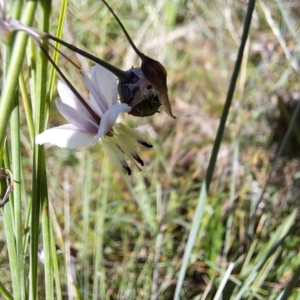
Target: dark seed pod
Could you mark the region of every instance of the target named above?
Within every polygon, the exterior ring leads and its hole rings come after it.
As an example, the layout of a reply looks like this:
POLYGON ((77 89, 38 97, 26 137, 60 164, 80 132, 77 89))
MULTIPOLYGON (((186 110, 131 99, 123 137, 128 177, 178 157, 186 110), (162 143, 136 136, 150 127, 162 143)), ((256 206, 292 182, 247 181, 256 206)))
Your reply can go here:
POLYGON ((125 82, 119 81, 118 88, 118 92, 120 97, 120 101, 127 104, 133 108, 129 114, 139 117, 144 117, 153 115, 157 112, 161 105, 159 101, 158 95, 155 89, 154 90, 150 84, 146 85, 145 81, 143 78, 141 68, 133 68, 127 72, 131 72, 130 79, 125 82))
MULTIPOLYGON (((157 112, 159 112, 158 109, 160 108, 161 104, 157 95, 157 93, 154 97, 152 93, 152 96, 150 96, 146 98, 143 99, 143 101, 134 106, 129 114, 133 115, 137 117, 142 117, 151 116, 157 112)), ((148 89, 150 90, 146 90, 151 92, 152 89, 148 89)))

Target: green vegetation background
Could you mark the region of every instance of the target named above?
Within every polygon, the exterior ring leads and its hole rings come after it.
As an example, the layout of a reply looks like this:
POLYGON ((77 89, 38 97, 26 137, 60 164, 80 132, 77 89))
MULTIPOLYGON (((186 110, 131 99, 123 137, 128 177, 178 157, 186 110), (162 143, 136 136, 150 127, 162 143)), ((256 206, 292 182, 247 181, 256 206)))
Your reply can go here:
MULTIPOLYGON (((124 117, 124 122, 143 131, 153 148, 140 153, 145 165, 142 172, 135 168, 130 177, 112 165, 100 144, 77 151, 45 146, 45 156, 47 180, 33 177, 37 153, 33 151, 28 115, 25 111, 24 93, 19 92, 20 110, 20 144, 21 164, 19 217, 5 217, 16 209, 11 199, 0 220, 0 285, 2 295, 10 299, 34 299, 35 291, 28 277, 35 278, 39 299, 173 299, 189 233, 193 229, 199 230, 183 280, 179 299, 300 299, 299 274, 300 255, 299 238, 300 160, 299 117, 292 122, 293 128, 280 156, 276 155, 290 124, 300 98, 299 79, 299 30, 300 5, 297 0, 258 1, 253 16, 247 45, 221 148, 199 228, 194 228, 192 224, 216 134, 239 47, 248 1, 137 0, 125 1, 110 0, 110 4, 141 51, 164 64, 168 72, 169 95, 176 121, 162 112, 147 118, 124 117), (38 183, 44 192, 48 191, 48 200, 41 202, 42 216, 40 220, 31 213, 35 197, 34 188, 38 183), (38 238, 34 242, 39 249, 50 248, 45 264, 37 262, 38 273, 34 274, 34 247, 30 246, 32 233, 38 238), (13 264, 9 245, 14 245, 17 264, 13 264), (20 263, 25 269, 19 272, 20 263)), ((125 70, 141 65, 140 61, 129 45, 118 25, 101 1, 81 1, 69 0, 61 38, 125 70)), ((45 8, 38 7, 32 26, 56 34, 62 9, 61 2, 53 0, 49 30, 43 24, 45 8)), ((29 97, 33 89, 27 86, 34 76, 29 53, 36 55, 33 43, 29 41, 22 72, 29 97)), ((77 87, 83 89, 79 73, 61 56, 58 64, 77 87)), ((66 122, 58 113, 54 105, 50 105, 47 128, 66 122)), ((62 51, 87 71, 91 63, 62 47, 62 51)), ((8 129, 7 153, 14 152, 13 136, 8 129)), ((41 59, 47 80, 41 84, 50 84, 49 73, 45 60, 41 59)), ((57 92, 54 84, 49 97, 49 101, 56 100, 57 92)))

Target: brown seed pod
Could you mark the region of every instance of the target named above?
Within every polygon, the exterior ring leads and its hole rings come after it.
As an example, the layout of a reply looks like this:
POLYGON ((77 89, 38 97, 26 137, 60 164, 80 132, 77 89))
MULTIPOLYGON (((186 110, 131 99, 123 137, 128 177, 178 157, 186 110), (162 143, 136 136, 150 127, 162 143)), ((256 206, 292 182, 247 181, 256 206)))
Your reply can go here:
POLYGON ((146 90, 150 87, 158 97, 159 103, 165 107, 166 111, 171 117, 176 118, 173 114, 169 100, 168 94, 167 81, 167 73, 163 65, 159 62, 151 58, 140 52, 133 42, 122 23, 112 9, 105 0, 101 0, 107 7, 113 15, 124 33, 128 41, 136 53, 142 61, 141 69, 142 75, 142 81, 140 87, 140 92, 134 100, 132 104, 127 103, 133 107, 144 101, 149 102, 149 98, 143 98, 144 92, 146 90))
POLYGON ((150 116, 157 112, 161 105, 159 101, 158 95, 155 89, 153 89, 151 85, 147 84, 143 78, 141 68, 133 68, 130 70, 132 77, 127 82, 123 83, 119 80, 118 90, 121 102, 126 103, 132 107, 132 111, 129 113, 135 116, 142 117, 150 116))

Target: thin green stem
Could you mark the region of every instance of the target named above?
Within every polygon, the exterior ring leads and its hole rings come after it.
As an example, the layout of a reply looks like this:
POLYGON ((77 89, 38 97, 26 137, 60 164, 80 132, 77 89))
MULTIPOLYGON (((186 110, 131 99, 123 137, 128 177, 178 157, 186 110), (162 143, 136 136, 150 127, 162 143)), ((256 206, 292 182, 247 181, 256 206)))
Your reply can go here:
POLYGON ((8 292, 1 282, 0 283, 0 292, 6 299, 10 300, 14 300, 13 296, 8 292))
POLYGON ((175 292, 174 300, 178 300, 179 298, 185 275, 189 262, 189 258, 193 248, 198 232, 199 228, 202 218, 207 197, 213 174, 218 154, 223 137, 226 123, 228 116, 235 89, 238 76, 242 63, 244 50, 248 37, 250 27, 251 23, 252 15, 255 5, 255 0, 250 0, 248 6, 246 17, 245 17, 243 33, 234 70, 232 76, 221 118, 216 137, 213 147, 208 167, 206 174, 205 180, 202 186, 191 229, 188 239, 187 244, 184 255, 175 292))
POLYGON ((212 152, 209 163, 208 168, 205 179, 207 192, 209 189, 216 163, 217 157, 222 141, 226 124, 227 119, 234 94, 237 81, 240 69, 242 64, 244 51, 248 37, 250 27, 251 23, 252 15, 255 5, 255 0, 250 0, 248 6, 247 14, 244 22, 244 26, 243 33, 234 70, 231 79, 226 99, 221 118, 212 152))
POLYGON ((19 78, 19 84, 25 110, 26 118, 30 136, 31 142, 32 143, 33 143, 34 137, 34 127, 32 115, 32 109, 30 103, 29 97, 27 91, 23 75, 24 74, 20 73, 19 78))
MULTIPOLYGON (((32 281, 30 286, 32 299, 35 299, 37 295, 36 283, 37 275, 37 264, 38 236, 40 206, 42 209, 42 229, 44 258, 45 280, 45 287, 46 299, 53 299, 54 295, 53 282, 53 272, 51 254, 51 230, 48 206, 47 181, 46 177, 45 158, 44 149, 38 145, 34 145, 34 159, 33 182, 32 222, 31 235, 33 241, 31 245, 31 258, 32 262, 31 267, 32 281)), ((48 62, 42 51, 38 50, 37 53, 36 85, 35 102, 35 133, 38 134, 44 130, 46 119, 46 102, 47 72, 48 62)), ((50 23, 51 1, 41 1, 38 8, 41 22, 39 24, 40 30, 48 32, 50 23)))
MULTIPOLYGON (((39 235, 39 228, 40 208, 42 208, 42 226, 44 254, 45 278, 46 299, 53 299, 53 281, 50 245, 50 239, 51 241, 48 207, 48 202, 46 178, 44 148, 35 144, 34 145, 34 157, 33 166, 32 189, 32 204, 31 221, 30 270, 30 299, 37 299, 37 263, 39 235)), ((35 135, 43 131, 45 126, 46 112, 46 104, 47 66, 47 60, 42 51, 38 50, 36 53, 36 67, 35 88, 35 92, 32 96, 33 100, 35 128, 35 135)), ((48 31, 49 27, 49 23, 51 6, 51 1, 41 1, 39 7, 39 13, 41 22, 39 24, 39 29, 48 31)))
POLYGON ((14 188, 13 193, 14 197, 14 219, 15 235, 17 254, 18 263, 19 285, 21 299, 25 299, 26 286, 25 285, 24 257, 23 240, 22 210, 21 194, 21 160, 20 137, 19 107, 20 106, 16 105, 12 113, 11 122, 11 131, 12 165, 12 170, 14 178, 14 188))
POLYGON ((42 225, 43 243, 43 247, 45 258, 44 264, 45 276, 46 299, 50 300, 54 298, 53 279, 54 279, 53 275, 52 250, 51 232, 52 228, 50 221, 47 190, 47 181, 45 169, 45 163, 43 169, 43 182, 42 187, 43 191, 42 206, 42 225))
POLYGON ((16 0, 11 2, 11 14, 12 18, 17 19, 19 19, 21 15, 23 7, 24 1, 22 0, 16 0))
POLYGON ((99 198, 102 200, 98 201, 97 216, 97 220, 95 226, 95 240, 96 244, 94 264, 94 278, 95 278, 93 286, 93 300, 102 299, 108 299, 108 296, 106 292, 106 277, 105 268, 103 267, 104 251, 105 222, 105 219, 107 211, 107 204, 109 195, 110 187, 111 179, 112 181, 110 168, 107 159, 104 162, 103 168, 107 172, 103 172, 104 179, 102 184, 101 189, 102 190, 98 189, 99 198), (101 275, 101 280, 97 279, 99 272, 101 275), (100 283, 100 289, 98 288, 100 283))
MULTIPOLYGON (((17 250, 16 245, 14 231, 14 216, 13 205, 14 199, 11 193, 9 202, 4 205, 3 212, 3 219, 4 229, 6 237, 6 241, 8 252, 9 258, 9 262, 11 273, 11 279, 13 292, 13 296, 15 300, 21 299, 21 294, 19 281, 18 262, 17 250)), ((5 147, 4 154, 4 164, 6 168, 10 169, 10 164, 9 153, 7 147, 5 147)))
MULTIPOLYGON (((25 53, 26 44, 28 37, 26 33, 18 32, 16 36, 7 72, 7 75, 3 87, 0 104, 0 120, 1 118, 0 127, 0 148, 2 148, 6 133, 6 130, 11 113, 13 109, 14 102, 13 99, 16 91, 16 87, 18 82, 18 78, 21 68, 25 53)), ((36 1, 28 1, 24 10, 22 22, 30 25, 33 19, 34 12, 36 7, 36 1)))
POLYGON ((55 238, 52 225, 51 223, 50 233, 51 235, 51 252, 52 258, 53 270, 56 287, 56 292, 55 299, 60 300, 64 299, 63 298, 62 295, 61 282, 59 268, 57 253, 55 242, 55 238))
MULTIPOLYGON (((36 54, 35 47, 34 43, 32 39, 29 39, 26 53, 27 62, 28 68, 29 84, 31 99, 31 104, 32 112, 36 111, 34 98, 31 96, 35 94, 36 88, 35 89, 36 84, 35 80, 36 76, 36 54)), ((33 113, 32 117, 33 119, 33 123, 35 123, 35 117, 34 113, 33 113)))
MULTIPOLYGON (((91 176, 87 175, 82 183, 83 183, 82 190, 82 199, 83 203, 82 212, 83 219, 82 230, 84 234, 85 238, 84 242, 86 246, 84 253, 85 257, 86 256, 88 255, 89 241, 89 235, 90 227, 89 229, 90 217, 90 205, 91 197, 90 199, 91 185, 91 180, 92 180, 91 176)), ((84 276, 83 283, 84 291, 83 293, 84 299, 88 299, 89 289, 89 279, 91 274, 90 271, 89 264, 87 260, 85 260, 84 263, 84 276)), ((83 169, 84 170, 92 170, 92 160, 91 156, 86 155, 86 158, 84 162, 83 169)), ((91 175, 91 172, 89 172, 89 175, 91 175)))
MULTIPOLYGON (((53 274, 55 282, 56 290, 56 296, 55 294, 56 299, 61 300, 62 296, 61 283, 59 269, 58 260, 55 242, 55 237, 51 223, 49 228, 50 232, 51 244, 50 243, 53 269, 53 274)), ((48 110, 53 96, 56 83, 56 71, 53 65, 51 65, 50 73, 49 78, 49 87, 46 99, 46 119, 48 119, 48 110)), ((68 0, 63 0, 60 7, 60 13, 58 22, 58 26, 56 34, 57 38, 62 38, 63 30, 63 26, 65 21, 67 8, 68 4, 68 0)), ((56 50, 53 53, 52 60, 56 66, 57 65, 59 54, 56 50)), ((60 44, 56 42, 55 48, 59 50, 60 44)))
MULTIPOLYGON (((56 37, 60 39, 62 38, 63 30, 63 26, 65 21, 68 3, 68 0, 63 0, 60 7, 60 13, 58 23, 58 27, 56 33, 56 37)), ((51 101, 53 97, 53 93, 56 83, 56 72, 54 66, 51 66, 49 78, 49 91, 47 97, 48 106, 51 101)), ((52 60, 53 60, 56 65, 59 57, 59 53, 56 51, 53 52, 52 60)), ((55 44, 55 48, 60 49, 60 43, 56 42, 55 44)))

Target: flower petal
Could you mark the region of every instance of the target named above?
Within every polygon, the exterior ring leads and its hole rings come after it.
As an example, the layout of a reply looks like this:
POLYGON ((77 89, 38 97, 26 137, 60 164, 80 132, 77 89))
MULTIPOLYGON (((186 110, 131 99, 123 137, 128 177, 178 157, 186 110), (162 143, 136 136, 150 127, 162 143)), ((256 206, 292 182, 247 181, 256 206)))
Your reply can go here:
POLYGON ((103 115, 104 114, 99 107, 97 102, 92 95, 91 93, 90 96, 89 103, 94 112, 96 112, 97 116, 98 115, 101 119, 103 115))
POLYGON ((91 79, 95 86, 97 87, 101 87, 101 91, 108 103, 109 107, 117 103, 118 99, 117 90, 117 80, 115 76, 109 71, 103 67, 99 65, 94 66, 90 68, 91 79))
POLYGON ((86 85, 91 95, 91 99, 92 97, 96 102, 102 113, 103 114, 108 110, 109 106, 107 100, 99 88, 99 86, 95 85, 91 80, 85 73, 81 72, 81 74, 86 85))
POLYGON ((100 123, 99 129, 97 135, 92 143, 93 145, 97 142, 99 138, 103 137, 107 132, 111 130, 111 129, 115 123, 118 117, 121 112, 129 112, 131 111, 131 107, 127 104, 123 103, 113 105, 108 111, 106 111, 101 120, 100 123))
POLYGON ((35 142, 40 145, 42 144, 49 143, 57 146, 62 148, 77 149, 81 148, 88 145, 93 140, 94 134, 84 132, 79 129, 75 126, 71 124, 64 125, 49 129, 40 134, 35 137, 35 142))
MULTIPOLYGON (((58 83, 57 88, 61 101, 66 104, 78 111, 89 119, 93 120, 93 118, 89 111, 88 111, 77 97, 68 86, 65 82, 59 80, 58 83)), ((86 101, 89 106, 90 103, 86 101)))
POLYGON ((78 111, 74 108, 66 104, 61 101, 57 100, 56 103, 57 108, 61 114, 67 121, 83 131, 90 133, 97 133, 98 129, 98 125, 79 111, 78 111))

